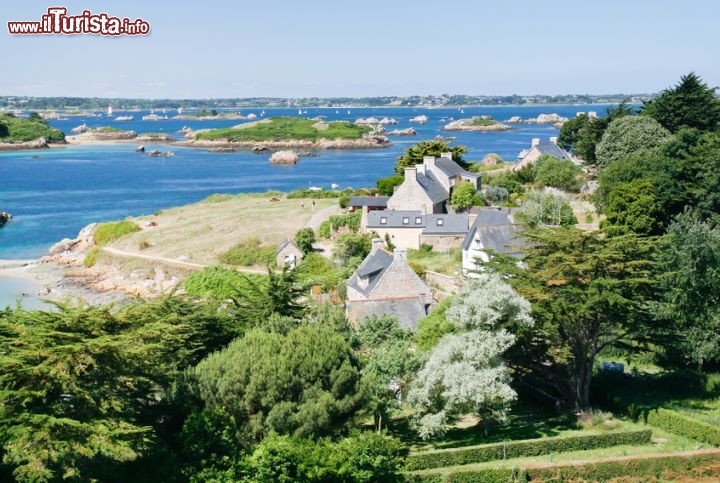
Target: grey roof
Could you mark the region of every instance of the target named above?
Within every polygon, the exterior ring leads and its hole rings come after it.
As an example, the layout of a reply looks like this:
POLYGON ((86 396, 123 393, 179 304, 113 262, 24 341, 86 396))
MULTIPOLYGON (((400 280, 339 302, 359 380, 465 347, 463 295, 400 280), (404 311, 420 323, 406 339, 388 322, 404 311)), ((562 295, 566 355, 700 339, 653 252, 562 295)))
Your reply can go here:
POLYGON ((481 209, 477 211, 477 217, 475 221, 475 225, 481 225, 485 226, 490 225, 504 225, 510 223, 509 216, 509 212, 505 210, 481 208, 481 209))
POLYGON ((541 154, 547 154, 556 157, 560 159, 570 159, 567 153, 554 143, 550 142, 543 142, 535 146, 541 154))
POLYGON ((435 204, 446 201, 449 197, 448 193, 442 185, 434 176, 430 171, 425 174, 417 173, 416 177, 417 181, 427 194, 433 203, 435 204))
POLYGON ((280 251, 281 251, 289 245, 291 245, 295 247, 298 251, 301 251, 297 245, 291 240, 287 238, 286 238, 277 246, 276 251, 276 255, 280 253, 280 251))
POLYGON ((373 228, 383 227, 404 228, 412 227, 416 228, 425 226, 425 219, 423 213, 418 210, 379 210, 377 211, 370 211, 367 215, 367 226, 373 228), (409 224, 402 224, 403 218, 409 218, 409 224), (423 218, 421 224, 415 223, 417 217, 423 218), (386 223, 380 223, 382 217, 386 218, 386 223))
POLYGON ((378 249, 370 253, 354 273, 348 280, 348 284, 358 291, 367 296, 372 292, 386 270, 392 263, 394 256, 388 252, 382 249, 378 249), (363 289, 358 285, 358 277, 368 277, 369 281, 367 287, 363 289))
POLYGON ((389 197, 383 196, 355 196, 350 198, 349 202, 349 206, 354 207, 367 206, 371 206, 375 207, 377 206, 386 207, 389 197))
POLYGON ((502 225, 478 225, 476 222, 470 230, 464 240, 462 246, 463 250, 468 250, 478 231, 483 248, 492 250, 499 253, 504 253, 514 255, 519 254, 521 248, 526 246, 525 239, 518 235, 521 230, 521 226, 507 223, 502 225))
POLYGON ((425 234, 466 234, 468 230, 468 214, 463 213, 461 214, 429 214, 425 215, 426 226, 423 232, 425 234), (442 225, 438 225, 438 220, 442 220, 442 225))
POLYGON ((354 314, 361 324, 367 318, 371 316, 381 316, 385 314, 392 314, 396 316, 401 327, 407 329, 415 329, 418 321, 426 316, 427 312, 424 304, 420 297, 409 297, 400 299, 386 300, 347 301, 346 305, 350 313, 354 314))
POLYGON ((463 176, 477 178, 481 176, 467 171, 454 161, 450 159, 441 157, 435 159, 435 165, 444 173, 449 177, 458 176, 463 176))

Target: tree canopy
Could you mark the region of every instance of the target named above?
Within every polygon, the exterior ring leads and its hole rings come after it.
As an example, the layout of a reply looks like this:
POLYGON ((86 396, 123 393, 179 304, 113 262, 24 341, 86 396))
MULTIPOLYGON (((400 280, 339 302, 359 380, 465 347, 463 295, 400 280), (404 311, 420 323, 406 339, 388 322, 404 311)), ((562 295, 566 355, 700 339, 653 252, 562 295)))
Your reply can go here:
POLYGON ((670 132, 653 119, 645 116, 624 116, 610 122, 596 148, 596 160, 598 165, 603 168, 618 160, 633 154, 654 150, 660 147, 666 142, 670 140, 670 132))
POLYGON ((695 128, 702 131, 713 131, 720 125, 720 100, 715 94, 716 88, 710 88, 696 73, 692 72, 682 76, 679 82, 671 88, 663 90, 658 97, 652 100, 645 102, 642 108, 642 113, 654 119, 671 132, 675 133, 684 127, 695 128))
POLYGON ((447 152, 452 153, 452 159, 464 167, 466 166, 462 157, 468 152, 468 148, 462 145, 450 146, 448 142, 436 140, 431 141, 422 141, 404 150, 404 154, 398 157, 394 171, 400 175, 404 175, 404 169, 418 164, 422 164, 424 156, 428 156, 439 157, 442 153, 447 152))

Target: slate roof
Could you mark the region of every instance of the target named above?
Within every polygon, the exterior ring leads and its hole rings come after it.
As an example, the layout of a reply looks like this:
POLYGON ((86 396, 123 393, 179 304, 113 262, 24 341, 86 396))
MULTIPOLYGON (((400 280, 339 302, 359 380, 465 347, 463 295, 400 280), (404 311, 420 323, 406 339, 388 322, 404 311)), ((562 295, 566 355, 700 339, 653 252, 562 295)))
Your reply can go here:
POLYGON ((422 233, 431 235, 436 234, 467 234, 469 221, 468 214, 464 213, 461 214, 429 214, 425 215, 425 223, 426 227, 422 233), (438 220, 442 220, 442 224, 438 226, 438 220))
POLYGON ((349 206, 354 207, 369 206, 378 207, 386 207, 389 197, 383 196, 355 196, 350 198, 349 202, 349 206))
POLYGON ((407 329, 415 329, 418 320, 424 318, 427 314, 423 301, 418 297, 409 297, 389 300, 346 301, 349 311, 361 315, 361 320, 371 316, 381 316, 387 314, 392 314, 396 316, 400 327, 407 329))
POLYGON ((555 157, 561 159, 570 159, 567 153, 554 143, 550 142, 542 142, 536 146, 535 146, 541 154, 547 154, 555 157))
POLYGON ((504 210, 481 208, 477 213, 477 217, 475 221, 476 225, 504 225, 510 223, 509 216, 509 211, 504 210))
POLYGON ((425 226, 425 218, 422 212, 418 210, 389 210, 382 210, 380 211, 370 211, 367 215, 367 226, 373 228, 389 227, 394 228, 407 228, 411 227, 416 228, 425 226), (409 224, 403 224, 402 222, 405 217, 409 218, 409 224), (415 222, 417 217, 423 218, 420 225, 415 222), (387 222, 382 224, 380 222, 382 217, 386 218, 387 222))
POLYGON ((449 195, 442 185, 434 176, 430 171, 425 174, 417 173, 416 177, 417 181, 429 197, 434 204, 446 201, 449 197, 449 195))
POLYGON ((467 171, 454 161, 450 159, 441 157, 435 159, 435 165, 445 174, 449 177, 460 176, 479 178, 480 175, 473 173, 467 171))
POLYGON ((280 253, 283 249, 290 245, 294 246, 297 250, 301 251, 297 245, 291 240, 287 238, 286 238, 277 246, 276 251, 276 255, 280 253))
POLYGON ((361 264, 352 276, 348 280, 348 284, 356 290, 366 296, 369 296, 377 285, 386 270, 393 262, 394 256, 388 252, 382 249, 377 249, 369 255, 361 264), (358 277, 368 277, 369 281, 366 288, 361 288, 358 283, 358 277))
POLYGON ((470 247, 479 229, 480 240, 484 248, 492 250, 499 253, 504 253, 514 255, 519 253, 519 249, 525 246, 526 242, 523 238, 518 236, 521 229, 518 225, 507 223, 503 224, 481 225, 476 222, 467 234, 462 244, 463 250, 468 250, 470 247))

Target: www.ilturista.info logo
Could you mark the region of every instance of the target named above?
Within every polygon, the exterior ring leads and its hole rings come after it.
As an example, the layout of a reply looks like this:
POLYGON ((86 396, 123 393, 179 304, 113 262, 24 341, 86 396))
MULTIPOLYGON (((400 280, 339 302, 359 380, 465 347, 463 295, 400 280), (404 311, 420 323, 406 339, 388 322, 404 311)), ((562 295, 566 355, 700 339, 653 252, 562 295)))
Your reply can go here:
POLYGON ((88 10, 84 10, 81 15, 67 16, 67 7, 52 7, 47 9, 47 14, 43 14, 40 21, 13 21, 7 22, 9 33, 13 35, 74 34, 89 34, 115 36, 126 35, 147 35, 150 31, 150 24, 139 18, 133 21, 127 18, 112 17, 105 13, 95 14, 88 10))

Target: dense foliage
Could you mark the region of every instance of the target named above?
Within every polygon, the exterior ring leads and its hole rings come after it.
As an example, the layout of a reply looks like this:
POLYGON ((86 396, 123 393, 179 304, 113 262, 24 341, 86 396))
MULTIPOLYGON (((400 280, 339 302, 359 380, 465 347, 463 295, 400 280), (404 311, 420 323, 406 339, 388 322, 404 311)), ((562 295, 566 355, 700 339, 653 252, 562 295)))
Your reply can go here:
POLYGON ((679 83, 669 89, 663 90, 657 98, 644 103, 642 113, 653 118, 668 130, 674 133, 685 127, 694 128, 703 131, 709 131, 714 130, 720 126, 720 100, 715 94, 716 88, 709 87, 693 72, 681 77, 679 83))
POLYGON ((32 141, 43 137, 47 142, 61 142, 65 140, 65 135, 62 131, 50 127, 47 122, 34 113, 26 118, 19 118, 10 113, 0 113, 0 143, 32 141))
POLYGON ((238 142, 245 141, 274 141, 307 140, 315 141, 319 139, 359 139, 369 132, 369 128, 365 126, 356 126, 349 122, 342 121, 330 122, 319 122, 314 120, 289 117, 279 117, 255 123, 248 123, 247 127, 216 129, 197 133, 196 140, 208 140, 225 139, 238 142))
POLYGON ((534 174, 534 179, 541 187, 548 186, 572 192, 579 192, 585 181, 585 177, 582 169, 569 160, 556 158, 550 155, 542 155, 535 163, 533 168, 534 174))
POLYGON ((404 169, 407 167, 412 167, 418 164, 422 164, 424 156, 440 157, 441 153, 450 152, 452 155, 452 159, 465 168, 466 165, 462 157, 468 152, 468 148, 462 145, 450 146, 448 142, 435 140, 436 141, 422 141, 404 150, 404 154, 398 157, 396 163, 394 170, 399 175, 404 176, 404 169))

